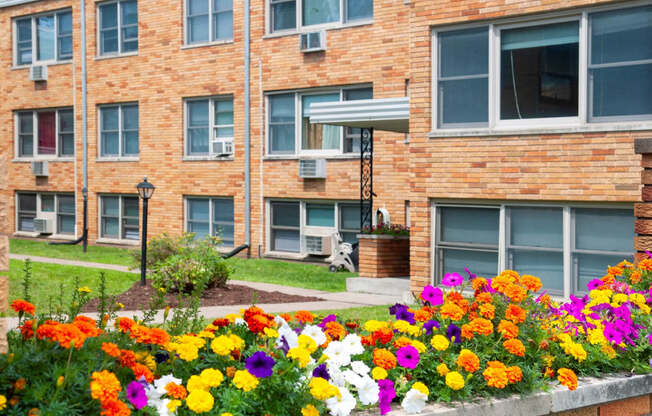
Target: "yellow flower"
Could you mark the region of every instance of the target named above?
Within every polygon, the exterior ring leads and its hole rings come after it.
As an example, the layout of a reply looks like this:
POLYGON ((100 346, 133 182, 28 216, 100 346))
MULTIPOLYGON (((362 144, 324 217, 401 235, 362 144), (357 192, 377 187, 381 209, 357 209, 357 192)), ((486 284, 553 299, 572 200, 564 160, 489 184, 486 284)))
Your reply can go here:
POLYGON ((212 395, 208 392, 203 390, 196 390, 191 392, 188 396, 186 400, 186 404, 190 410, 196 413, 201 413, 208 412, 213 409, 214 403, 214 399, 212 395))
POLYGON ((387 378, 388 374, 386 370, 384 368, 380 367, 374 367, 371 372, 372 377, 376 380, 384 379, 387 378))
POLYGON ((431 344, 435 349, 439 351, 443 351, 447 349, 448 348, 450 343, 446 337, 438 334, 438 335, 433 336, 431 340, 431 344))
POLYGON ((200 378, 203 383, 210 387, 216 387, 220 385, 224 379, 224 377, 221 371, 217 369, 208 368, 203 370, 200 375, 200 378))
POLYGON ((7 400, 5 396, 4 395, 0 395, 0 410, 4 410, 7 406, 7 400))
POLYGON ((167 404, 168 411, 171 413, 175 413, 177 409, 182 403, 180 400, 174 399, 172 400, 170 400, 167 404))
POLYGON ((618 355, 617 354, 613 347, 606 343, 602 345, 601 350, 601 351, 607 355, 609 359, 612 359, 616 357, 618 355))
POLYGON ((450 371, 446 364, 444 363, 442 363, 436 367, 437 370, 440 375, 441 376, 443 377, 447 375, 450 371))
POLYGON ((612 301, 617 306, 625 302, 627 302, 628 298, 626 294, 620 293, 613 295, 612 301))
POLYGON ((429 390, 426 385, 420 382, 417 382, 412 385, 412 389, 414 389, 422 393, 426 396, 429 396, 429 390))
POLYGON ((301 409, 302 416, 319 416, 319 411, 312 404, 308 404, 308 405, 301 409))
POLYGON ((57 387, 61 387, 64 383, 65 379, 64 376, 59 376, 56 383, 57 387))
POLYGON ((123 304, 119 302, 117 302, 116 305, 118 309, 122 309, 124 308, 124 304, 123 304))
POLYGON ((245 370, 239 370, 238 372, 237 370, 233 379, 233 384, 240 389, 247 392, 256 388, 259 384, 259 380, 249 372, 245 370))
POLYGON ((264 334, 269 338, 277 338, 279 337, 279 333, 274 329, 270 328, 265 327, 267 328, 264 328, 264 334))
POLYGON ((426 352, 427 348, 423 343, 417 340, 411 340, 410 344, 415 348, 417 349, 420 354, 426 352))
POLYGON ((224 412, 226 413, 223 413, 219 416, 233 416, 233 414, 229 412, 224 412))
POLYGON ((201 331, 198 335, 198 337, 202 338, 206 338, 211 339, 215 338, 215 336, 213 332, 207 331, 201 331))
POLYGON ((456 371, 452 371, 447 374, 445 380, 447 386, 454 390, 459 390, 463 388, 465 384, 464 379, 460 373, 456 371))
POLYGON ((241 318, 243 316, 239 314, 235 314, 231 313, 233 314, 227 314, 224 318, 229 320, 232 323, 234 323, 237 318, 241 318))
POLYGON ((299 347, 294 347, 289 350, 286 356, 292 359, 296 359, 299 363, 299 368, 305 368, 309 364, 311 356, 309 351, 303 348, 299 347))
POLYGON ((235 348, 235 344, 233 342, 229 337, 224 335, 220 335, 211 341, 210 346, 214 353, 223 356, 229 355, 235 348))
POLYGON ((242 350, 243 349, 245 345, 245 341, 241 338, 238 336, 234 334, 229 334, 229 338, 232 342, 234 346, 234 349, 238 350, 242 350))
POLYGON ((198 348, 198 349, 204 347, 206 344, 206 340, 197 336, 191 335, 184 335, 176 338, 176 342, 184 344, 189 344, 194 346, 198 348))
POLYGON ((198 358, 198 348, 194 345, 186 343, 181 344, 177 344, 175 349, 181 359, 185 361, 192 361, 198 358))
POLYGON ((83 286, 85 287, 81 287, 77 288, 77 291, 80 293, 91 293, 91 289, 87 286, 83 286))
POLYGON ((369 332, 374 332, 380 329, 386 328, 390 327, 389 326, 388 322, 381 321, 375 320, 370 320, 364 323, 364 329, 369 332))
POLYGON ((201 390, 205 391, 209 390, 209 387, 199 375, 194 375, 189 378, 189 379, 186 386, 186 389, 190 392, 201 390))
POLYGON ((330 383, 326 380, 320 377, 316 377, 311 379, 309 383, 310 391, 311 395, 318 400, 325 400, 334 396, 340 397, 340 393, 338 388, 330 383))
POLYGON ((307 350, 311 353, 315 352, 317 349, 317 344, 312 338, 307 335, 303 334, 302 334, 298 336, 298 346, 307 350))

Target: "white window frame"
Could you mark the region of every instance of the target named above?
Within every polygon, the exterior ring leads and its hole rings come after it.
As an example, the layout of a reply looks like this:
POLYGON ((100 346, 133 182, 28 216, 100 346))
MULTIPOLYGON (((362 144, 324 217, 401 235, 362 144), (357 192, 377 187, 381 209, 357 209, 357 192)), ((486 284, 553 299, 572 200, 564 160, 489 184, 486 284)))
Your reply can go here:
POLYGON ((106 242, 111 243, 115 242, 123 244, 131 244, 135 245, 140 243, 142 230, 141 212, 142 206, 141 208, 140 198, 138 195, 128 194, 98 194, 98 242, 106 242), (102 222, 103 214, 103 210, 102 212, 105 197, 116 197, 119 199, 118 230, 118 237, 105 237, 103 234, 103 226, 102 222), (129 239, 123 238, 124 230, 123 224, 124 214, 124 205, 123 198, 137 198, 139 205, 138 226, 138 230, 139 239, 129 239))
MULTIPOLYGON (((230 196, 218 197, 194 195, 185 195, 184 198, 184 232, 190 232, 188 228, 189 218, 189 204, 190 200, 209 200, 209 235, 215 236, 215 231, 213 226, 215 222, 213 214, 213 202, 216 200, 227 200, 234 204, 234 197, 230 196)), ((234 240, 232 244, 226 244, 222 240, 222 247, 233 247, 235 244, 235 205, 234 207, 234 217, 232 225, 234 226, 234 234, 233 238, 234 240)))
POLYGON ((594 7, 583 9, 551 13, 540 15, 505 19, 489 22, 456 25, 433 28, 431 34, 432 43, 431 52, 431 89, 432 93, 431 108, 431 137, 448 136, 471 136, 493 134, 513 134, 533 132, 573 132, 596 131, 643 130, 652 128, 652 115, 628 116, 592 117, 590 96, 592 85, 589 81, 590 30, 589 25, 589 15, 596 12, 620 10, 648 5, 652 4, 650 0, 640 0, 631 3, 594 7), (520 27, 539 26, 570 21, 579 21, 578 99, 578 117, 568 117, 535 118, 519 120, 500 120, 500 31, 520 27), (440 120, 438 87, 439 67, 439 34, 452 31, 482 28, 487 27, 489 41, 488 50, 489 54, 488 103, 488 123, 470 123, 442 126, 440 120))
MULTIPOLYGON (((134 26, 136 26, 138 30, 138 34, 136 38, 137 46, 135 50, 131 51, 123 52, 123 41, 122 30, 125 28, 122 23, 122 4, 126 0, 108 0, 110 1, 98 2, 96 6, 96 20, 97 24, 96 43, 96 52, 98 58, 137 55, 139 51, 140 29, 138 25, 140 18, 138 15, 137 19, 137 23, 128 25, 126 27, 134 26), (117 4, 117 22, 118 50, 115 52, 102 52, 101 34, 102 32, 101 23, 101 12, 100 10, 101 6, 109 5, 110 4, 117 4)), ((137 12, 138 14, 138 1, 136 1, 137 12)))
MULTIPOLYGON (((266 18, 266 33, 269 35, 283 35, 297 33, 310 32, 340 27, 364 25, 373 23, 374 19, 374 15, 375 1, 372 5, 372 16, 368 18, 349 20, 347 14, 347 4, 348 0, 339 0, 340 13, 339 20, 322 24, 306 25, 302 25, 303 0, 294 0, 296 12, 294 28, 278 30, 273 30, 273 17, 271 0, 265 0, 266 18)), ((278 4, 284 1, 277 1, 278 4)))
POLYGON ((218 96, 184 98, 184 118, 183 122, 184 128, 184 135, 183 154, 184 159, 190 160, 195 159, 204 160, 208 158, 218 160, 233 160, 235 153, 235 113, 236 109, 233 95, 216 95, 218 96), (189 142, 188 127, 189 115, 188 104, 192 102, 201 101, 209 100, 209 136, 208 140, 209 149, 207 153, 189 153, 189 142), (233 153, 230 155, 212 157, 212 144, 216 137, 215 135, 218 128, 228 128, 230 127, 234 129, 234 135, 231 137, 224 137, 220 139, 227 142, 229 138, 232 141, 233 153), (233 124, 226 124, 220 125, 216 124, 215 115, 215 103, 219 101, 232 101, 234 110, 233 119, 233 124))
MULTIPOLYGON (((562 210, 563 268, 563 291, 558 293, 554 291, 548 290, 550 294, 567 298, 572 294, 580 294, 586 292, 578 288, 572 258, 573 254, 577 252, 575 248, 575 228, 573 210, 579 208, 599 209, 603 210, 616 209, 625 209, 632 210, 633 216, 633 203, 604 203, 600 204, 588 203, 571 203, 563 204, 524 202, 496 201, 479 202, 467 201, 440 201, 432 200, 431 205, 431 257, 430 261, 431 269, 431 284, 438 284, 440 272, 438 253, 440 248, 447 248, 448 245, 438 245, 438 234, 441 228, 440 219, 440 208, 474 208, 495 209, 499 210, 499 239, 497 248, 498 252, 498 273, 510 267, 508 256, 509 249, 508 245, 509 221, 508 209, 521 207, 534 208, 554 208, 562 210)), ((633 256, 634 250, 630 253, 611 251, 579 250, 583 253, 622 256, 633 256)), ((491 279, 494 276, 482 276, 491 279)))
POLYGON ((71 63, 74 56, 74 13, 73 16, 73 54, 70 58, 58 59, 59 53, 59 43, 58 41, 59 35, 58 31, 59 27, 59 15, 69 12, 72 13, 72 7, 29 15, 16 17, 12 19, 13 40, 12 42, 13 48, 13 67, 25 67, 63 63, 71 63), (36 19, 40 17, 47 17, 52 15, 55 23, 54 28, 54 59, 46 60, 37 60, 38 36, 37 24, 36 19), (18 64, 18 30, 17 21, 31 19, 31 46, 32 60, 30 64, 18 64))
POLYGON ((74 238, 77 234, 77 207, 75 195, 74 193, 65 193, 18 191, 15 194, 15 233, 19 235, 38 235, 38 233, 34 231, 19 230, 19 223, 20 213, 25 211, 19 211, 19 200, 21 195, 35 195, 36 199, 36 211, 34 211, 34 218, 39 218, 39 214, 47 213, 49 218, 54 221, 54 232, 47 237, 50 238, 74 238), (59 210, 59 197, 72 197, 75 204, 75 210, 74 214, 61 214, 59 210), (61 233, 59 219, 61 215, 74 216, 75 224, 75 228, 72 233, 61 233), (44 196, 52 196, 54 205, 52 211, 43 211, 43 205, 42 200, 44 196))
POLYGON ((373 86, 368 84, 330 88, 316 88, 273 92, 265 94, 266 105, 265 118, 266 142, 265 151, 267 156, 280 158, 285 157, 308 156, 320 156, 324 157, 345 155, 354 157, 361 152, 344 152, 344 140, 347 131, 345 127, 339 127, 340 133, 339 145, 338 149, 327 149, 323 150, 315 149, 302 150, 302 133, 303 135, 302 98, 305 96, 329 94, 330 93, 338 93, 341 102, 345 101, 345 92, 349 90, 355 90, 368 88, 373 89, 373 86), (271 139, 269 126, 271 114, 271 106, 269 98, 276 95, 286 95, 289 94, 294 94, 295 106, 295 143, 294 152, 283 153, 277 152, 271 152, 271 139))
POLYGON ((130 161, 134 161, 139 159, 141 143, 140 130, 140 122, 141 116, 139 104, 138 102, 130 102, 126 103, 104 104, 98 105, 97 118, 97 139, 98 137, 97 156, 98 160, 107 160, 114 161, 119 160, 130 161), (116 108, 118 109, 118 139, 119 143, 117 155, 103 155, 102 152, 103 141, 102 136, 103 129, 102 120, 102 110, 116 108), (125 131, 123 125, 123 107, 127 107, 130 106, 135 106, 138 110, 138 154, 124 154, 124 141, 123 134, 125 131))
POLYGON ((63 107, 59 108, 36 109, 30 110, 18 110, 14 111, 14 147, 15 149, 14 156, 16 160, 73 160, 75 155, 75 151, 70 155, 61 155, 61 135, 71 133, 62 133, 60 129, 60 112, 65 111, 72 111, 73 115, 73 127, 72 132, 74 145, 75 139, 75 115, 73 107, 63 107), (55 153, 51 155, 42 155, 38 154, 38 113, 55 112, 55 134, 56 136, 55 153), (21 155, 20 148, 20 115, 32 113, 32 147, 32 155, 21 155))
POLYGON ((234 40, 234 33, 236 29, 235 20, 235 7, 232 8, 233 18, 231 38, 219 39, 213 40, 214 34, 213 20, 214 8, 214 4, 213 0, 209 0, 209 10, 208 14, 209 18, 209 40, 190 43, 188 34, 190 29, 188 11, 188 0, 183 0, 183 47, 188 48, 212 45, 216 45, 228 43, 232 43, 234 40))

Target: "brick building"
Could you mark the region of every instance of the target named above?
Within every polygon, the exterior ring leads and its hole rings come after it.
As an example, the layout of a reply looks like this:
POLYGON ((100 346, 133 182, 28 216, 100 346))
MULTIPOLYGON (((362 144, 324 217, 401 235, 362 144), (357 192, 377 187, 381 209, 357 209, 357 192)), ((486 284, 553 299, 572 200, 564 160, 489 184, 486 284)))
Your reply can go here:
MULTIPOLYGON (((634 204, 641 201, 640 155, 634 153, 634 139, 650 137, 652 124, 652 4, 648 1, 525 1, 251 0, 247 17, 244 0, 133 0, 85 1, 86 50, 89 234, 90 243, 138 244, 140 212, 135 186, 145 176, 158 187, 149 206, 149 234, 190 232, 220 233, 227 247, 250 243, 249 255, 306 259, 305 237, 339 232, 353 240, 359 224, 360 166, 358 130, 309 123, 311 103, 410 96, 409 134, 374 132, 374 205, 389 210, 393 222, 410 224, 411 285, 414 289, 464 266, 487 275, 509 267, 540 275, 550 292, 567 295, 580 290, 584 281, 618 259, 633 256, 634 204), (326 178, 310 179, 299 176, 301 160, 326 160, 326 178), (300 49, 300 33, 322 32, 326 51, 305 52, 300 49), (249 140, 248 170, 244 145, 249 140)), ((82 28, 79 0, 0 0, 0 150, 8 162, 10 228, 18 235, 76 239, 82 232, 83 147, 82 28), (48 176, 34 176, 32 161, 48 161, 48 176), (32 81, 33 67, 47 67, 47 81, 32 81), (48 218, 48 235, 35 232, 35 218, 48 218)))

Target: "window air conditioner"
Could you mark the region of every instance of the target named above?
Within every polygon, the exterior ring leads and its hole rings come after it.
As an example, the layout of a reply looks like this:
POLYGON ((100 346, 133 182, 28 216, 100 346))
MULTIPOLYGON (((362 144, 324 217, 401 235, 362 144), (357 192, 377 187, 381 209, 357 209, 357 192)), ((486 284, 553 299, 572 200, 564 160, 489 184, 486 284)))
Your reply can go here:
POLYGON ((46 161, 32 161, 31 164, 31 170, 34 175, 38 177, 45 177, 49 176, 49 171, 48 162, 46 161))
POLYGON ((302 178, 326 178, 326 159, 307 159, 305 160, 299 160, 299 176, 302 178))
POLYGON ((34 231, 43 234, 52 234, 54 229, 54 223, 51 219, 43 218, 35 218, 33 221, 34 231))
POLYGON ((48 70, 47 66, 31 66, 30 69, 30 80, 33 81, 47 81, 48 77, 48 70))
POLYGON ((317 32, 309 32, 300 34, 300 51, 304 53, 322 51, 326 50, 326 31, 319 31, 317 32))
POLYGON ((212 141, 211 150, 211 155, 217 157, 233 155, 233 138, 218 138, 212 141))
POLYGON ((314 235, 305 235, 304 238, 304 246, 306 254, 329 256, 331 253, 331 238, 322 236, 314 235))

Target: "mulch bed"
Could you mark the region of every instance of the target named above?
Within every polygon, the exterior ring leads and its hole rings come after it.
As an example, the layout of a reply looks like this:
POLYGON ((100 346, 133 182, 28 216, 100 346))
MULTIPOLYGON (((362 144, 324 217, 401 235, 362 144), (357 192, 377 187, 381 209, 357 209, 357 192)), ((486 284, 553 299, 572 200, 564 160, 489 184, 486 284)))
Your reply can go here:
MULTIPOLYGON (((323 299, 312 297, 308 297, 285 294, 277 291, 271 292, 256 290, 246 286, 227 284, 227 288, 214 288, 205 291, 201 299, 201 306, 217 306, 240 305, 248 305, 255 301, 256 304, 273 303, 282 303, 303 302, 322 301, 323 299)), ((146 286, 142 286, 137 282, 127 291, 117 295, 116 301, 124 305, 124 310, 136 310, 147 309, 151 300, 155 294, 155 290, 148 281, 146 286)), ((88 302, 81 311, 85 312, 96 312, 100 301, 96 298, 88 302)), ((177 306, 177 294, 167 294, 166 297, 167 304, 172 307, 177 306)))

